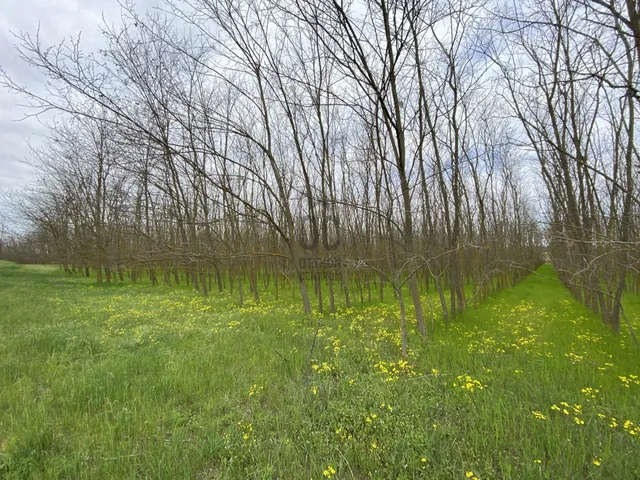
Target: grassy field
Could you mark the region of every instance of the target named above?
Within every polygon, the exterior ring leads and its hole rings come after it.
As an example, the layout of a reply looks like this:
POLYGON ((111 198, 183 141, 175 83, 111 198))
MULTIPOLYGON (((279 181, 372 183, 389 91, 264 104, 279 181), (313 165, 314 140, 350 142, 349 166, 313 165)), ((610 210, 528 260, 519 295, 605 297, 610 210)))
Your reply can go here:
MULTIPOLYGON (((425 344, 411 331, 409 362, 400 360, 399 318, 395 304, 373 304, 307 320, 300 313, 300 306, 289 299, 276 302, 266 294, 260 304, 247 303, 240 309, 233 298, 222 294, 204 298, 184 288, 129 284, 97 285, 86 279, 69 277, 54 268, 0 263, 0 479, 132 479, 299 478, 303 479, 424 478, 640 479, 640 353, 626 332, 617 338, 569 297, 547 265, 512 290, 505 291, 459 317, 450 329, 439 328, 425 344)), ((640 299, 630 298, 626 305, 629 318, 638 326, 640 299)))

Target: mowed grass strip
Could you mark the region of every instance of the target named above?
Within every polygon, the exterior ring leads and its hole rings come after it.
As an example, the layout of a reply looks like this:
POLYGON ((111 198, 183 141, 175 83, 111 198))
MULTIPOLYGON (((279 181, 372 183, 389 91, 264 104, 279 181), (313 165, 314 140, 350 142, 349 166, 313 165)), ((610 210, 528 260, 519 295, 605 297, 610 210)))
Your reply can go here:
MULTIPOLYGON (((139 478, 194 479, 243 478, 481 478, 640 478, 640 354, 627 332, 618 337, 569 297, 547 265, 519 285, 462 314, 448 330, 437 321, 437 329, 426 344, 412 331, 408 362, 400 358, 399 316, 394 303, 376 303, 306 320, 294 300, 262 295, 262 303, 246 302, 241 309, 228 293, 204 298, 185 288, 129 284, 97 285, 86 279, 70 277, 53 268, 0 263, 0 479, 84 478, 89 479, 139 478)), ((627 317, 638 326, 640 302, 633 296, 626 300, 627 317)))

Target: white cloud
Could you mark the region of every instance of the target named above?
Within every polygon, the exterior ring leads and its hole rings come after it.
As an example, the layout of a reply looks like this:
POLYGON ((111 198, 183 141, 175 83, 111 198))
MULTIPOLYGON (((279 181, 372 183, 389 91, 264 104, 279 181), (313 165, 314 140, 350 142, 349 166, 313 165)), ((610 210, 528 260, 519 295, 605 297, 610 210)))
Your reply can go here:
MULTIPOLYGON (((33 89, 37 89, 44 84, 45 78, 20 60, 15 47, 16 39, 11 35, 21 31, 33 34, 39 29, 43 44, 51 45, 82 33, 82 46, 84 51, 95 51, 104 44, 98 30, 104 19, 110 24, 118 24, 120 19, 120 8, 116 0, 0 0, 0 64, 14 80, 33 89)), ((36 145, 42 141, 45 128, 35 117, 20 121, 30 111, 19 104, 25 104, 25 99, 0 87, 0 189, 7 190, 23 187, 33 179, 31 169, 24 163, 29 157, 29 144, 36 145)))

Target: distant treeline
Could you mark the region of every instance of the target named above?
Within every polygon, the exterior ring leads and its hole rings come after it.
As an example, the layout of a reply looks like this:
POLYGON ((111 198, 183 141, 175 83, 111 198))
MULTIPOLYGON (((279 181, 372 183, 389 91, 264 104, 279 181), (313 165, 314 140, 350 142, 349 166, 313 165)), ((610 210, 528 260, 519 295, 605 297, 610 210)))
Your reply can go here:
POLYGON ((236 0, 169 0, 162 14, 123 9, 123 26, 103 26, 104 49, 88 53, 75 41, 50 48, 28 33, 20 34, 18 48, 25 61, 51 81, 48 96, 26 90, 7 76, 4 81, 15 91, 27 95, 39 109, 62 112, 51 128, 49 141, 32 155, 41 178, 14 203, 31 229, 22 254, 61 264, 65 270, 94 274, 99 282, 147 276, 155 283, 187 281, 202 293, 235 287, 242 298, 245 282, 255 298, 272 282, 296 286, 304 313, 311 313, 313 291, 317 310, 326 310, 321 285, 328 285, 331 310, 335 295, 349 296, 353 285, 391 285, 397 298, 406 335, 405 294, 412 306, 419 332, 427 334, 421 287, 435 289, 446 323, 490 292, 514 284, 541 264, 544 245, 565 286, 618 332, 620 324, 620 297, 637 262, 638 152, 635 146, 640 19, 632 4, 546 0, 521 3, 504 11, 482 2, 367 2, 236 0))

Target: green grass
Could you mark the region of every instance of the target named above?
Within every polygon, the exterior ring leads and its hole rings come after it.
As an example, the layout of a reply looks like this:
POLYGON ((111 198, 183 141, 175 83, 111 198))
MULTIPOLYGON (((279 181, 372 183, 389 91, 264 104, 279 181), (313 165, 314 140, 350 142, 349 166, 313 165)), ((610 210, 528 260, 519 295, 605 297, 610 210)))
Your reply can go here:
MULTIPOLYGON (((257 306, 248 300, 241 309, 228 294, 205 298, 183 288, 124 284, 100 286, 86 279, 69 277, 52 267, 14 265, 0 262, 0 479, 84 478, 88 479, 141 478, 191 479, 246 478, 443 478, 510 478, 640 478, 640 377, 640 354, 626 332, 617 337, 573 300, 555 279, 535 275, 460 316, 449 330, 440 326, 425 344, 411 331, 409 363, 401 362, 398 312, 394 304, 373 304, 307 320, 299 312, 301 307, 287 298, 276 303, 269 295, 257 306)), ((627 299, 627 316, 638 325, 640 300, 627 299)), ((548 265, 538 271, 546 277, 555 276, 548 265)))

